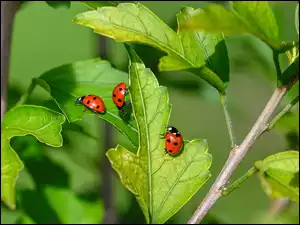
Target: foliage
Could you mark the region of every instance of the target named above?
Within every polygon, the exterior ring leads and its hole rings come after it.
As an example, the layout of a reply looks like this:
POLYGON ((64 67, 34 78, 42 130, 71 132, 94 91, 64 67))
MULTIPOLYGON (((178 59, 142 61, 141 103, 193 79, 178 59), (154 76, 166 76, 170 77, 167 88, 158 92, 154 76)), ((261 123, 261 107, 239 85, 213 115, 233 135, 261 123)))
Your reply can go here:
MULTIPOLYGON (((33 78, 30 73, 30 85, 19 101, 10 99, 10 110, 5 114, 1 128, 1 199, 11 209, 17 209, 16 216, 21 223, 41 223, 53 221, 57 223, 98 223, 104 219, 105 196, 99 197, 98 187, 103 179, 98 177, 98 164, 104 164, 103 159, 99 159, 99 148, 106 134, 98 129, 101 121, 111 124, 116 130, 116 146, 100 152, 103 156, 107 157, 123 186, 122 198, 116 197, 117 204, 124 214, 132 210, 138 214, 137 209, 130 205, 130 197, 135 197, 147 223, 162 223, 175 221, 180 213, 188 209, 189 218, 195 207, 199 202, 197 192, 213 174, 218 174, 211 165, 213 155, 215 165, 222 161, 215 161, 221 151, 217 152, 212 150, 221 137, 207 138, 207 130, 203 129, 204 124, 196 124, 202 118, 215 120, 215 115, 202 115, 198 108, 186 110, 198 112, 193 119, 194 130, 200 126, 205 138, 184 141, 182 153, 174 158, 164 151, 165 140, 160 138, 167 125, 175 121, 172 116, 176 115, 176 110, 171 110, 175 100, 168 97, 172 90, 170 80, 179 73, 182 87, 188 79, 187 74, 195 75, 206 82, 201 91, 213 99, 209 88, 215 89, 220 96, 225 113, 229 134, 231 130, 231 122, 225 99, 232 102, 228 97, 228 88, 234 72, 234 55, 231 51, 236 42, 236 37, 244 38, 250 35, 258 38, 259 46, 265 45, 272 54, 266 54, 273 67, 271 74, 276 74, 278 88, 287 87, 289 90, 288 97, 294 98, 298 95, 299 59, 298 41, 281 40, 280 23, 267 2, 247 2, 207 3, 202 8, 185 6, 176 14, 177 26, 176 32, 161 18, 143 3, 108 1, 84 1, 80 4, 87 6, 89 10, 78 14, 72 19, 74 23, 91 28, 96 33, 125 44, 124 52, 129 56, 129 73, 114 68, 110 59, 91 58, 87 60, 75 60, 52 68, 33 78), (83 112, 84 107, 73 104, 77 98, 89 94, 95 94, 103 99, 107 110, 105 114, 95 114, 89 111, 83 112), (131 102, 127 116, 121 113, 112 102, 112 91, 119 82, 125 82, 129 88, 126 101, 131 102), (148 51, 137 51, 137 44, 147 45, 159 51, 158 71, 150 71, 146 62, 141 60, 146 54, 153 66, 155 56, 148 51), (169 88, 161 86, 159 78, 163 72, 172 78, 166 83, 169 88), (33 94, 42 90, 50 96, 51 100, 33 94), (38 204, 41 208, 34 208, 30 202, 38 204), (284 64, 279 56, 283 56, 287 63, 284 64), (190 200, 195 194, 196 203, 190 200), (48 213, 45 214, 42 208, 46 208, 48 213), (53 176, 48 175, 50 170, 53 176), (97 194, 90 193, 96 190, 97 194)), ((286 197, 293 201, 299 201, 299 152, 291 150, 270 155, 264 159, 256 162, 251 171, 232 185, 239 185, 257 171, 263 188, 268 197, 276 199, 286 197)), ((292 133, 299 137, 299 130, 294 126, 298 113, 294 111, 283 116, 276 128, 287 135, 292 133)), ((45 2, 53 8, 70 8, 71 1, 45 2)), ((299 36, 298 3, 293 20, 293 28, 299 36)), ((244 69, 255 68, 247 57, 239 60, 245 60, 244 69)), ((180 130, 184 130, 183 138, 189 137, 184 127, 175 125, 180 130)), ((181 114, 180 121, 188 121, 188 116, 181 114)), ((180 108, 184 112, 187 102, 182 101, 180 108)), ((220 129, 220 123, 216 122, 214 129, 220 129)), ((194 92, 192 97, 199 98, 198 94, 194 92)), ((225 153, 227 146, 220 146, 225 153)), ((252 50, 257 53, 259 48, 252 50)), ((239 103, 236 108, 241 108, 239 103)))

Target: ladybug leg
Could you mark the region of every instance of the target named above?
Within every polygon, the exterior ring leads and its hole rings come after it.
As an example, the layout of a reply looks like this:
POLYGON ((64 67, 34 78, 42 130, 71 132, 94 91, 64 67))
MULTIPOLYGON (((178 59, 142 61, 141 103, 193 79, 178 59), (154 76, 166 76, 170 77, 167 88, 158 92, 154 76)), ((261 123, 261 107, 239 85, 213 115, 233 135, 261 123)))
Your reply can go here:
POLYGON ((124 105, 128 106, 132 103, 129 101, 128 101, 124 103, 126 104, 124 105))
POLYGON ((129 91, 128 93, 128 88, 126 88, 125 91, 125 96, 128 95, 129 91))
MULTIPOLYGON (((165 138, 165 132, 164 134, 160 134, 160 138, 163 139, 165 138)), ((166 150, 166 149, 165 148, 165 150, 166 150)))

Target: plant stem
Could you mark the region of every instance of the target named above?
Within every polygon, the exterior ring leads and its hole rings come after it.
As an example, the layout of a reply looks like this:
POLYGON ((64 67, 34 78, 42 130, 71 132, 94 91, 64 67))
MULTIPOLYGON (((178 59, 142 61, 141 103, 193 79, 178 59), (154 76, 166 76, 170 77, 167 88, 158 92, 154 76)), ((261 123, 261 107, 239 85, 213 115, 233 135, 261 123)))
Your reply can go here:
POLYGON ((194 224, 198 223, 202 220, 209 210, 214 204, 221 196, 222 188, 228 181, 244 157, 254 144, 259 137, 265 132, 267 128, 267 124, 275 110, 279 104, 286 93, 288 88, 284 87, 282 88, 276 88, 261 114, 243 141, 240 146, 235 147, 230 153, 229 156, 220 173, 204 199, 188 222, 188 224, 194 224))
POLYGON ((14 20, 15 15, 19 7, 19 1, 1 1, 1 122, 2 122, 7 106, 7 98, 8 82, 9 64, 10 52, 11 44, 12 28, 14 20))
POLYGON ((299 100, 299 95, 295 97, 289 104, 285 106, 283 110, 275 116, 271 122, 270 122, 268 126, 267 131, 270 131, 276 124, 286 113, 290 111, 290 110, 299 100))
POLYGON ((273 59, 275 66, 276 70, 277 82, 277 86, 280 87, 282 86, 281 76, 282 76, 280 65, 279 58, 279 53, 275 50, 273 50, 273 59))
POLYGON ((30 95, 33 91, 35 87, 36 84, 35 83, 33 79, 32 81, 26 92, 22 95, 20 99, 17 103, 16 105, 21 105, 27 102, 30 95))
POLYGON ((231 144, 231 149, 235 148, 236 144, 236 142, 232 126, 232 122, 230 116, 227 106, 227 97, 226 95, 222 95, 221 94, 220 99, 223 109, 226 121, 226 123, 230 140, 231 144))
POLYGON ((255 167, 253 167, 249 169, 246 174, 245 174, 237 180, 234 182, 229 186, 222 188, 222 195, 224 196, 229 194, 234 190, 240 187, 240 186, 243 182, 249 178, 258 171, 255 167))

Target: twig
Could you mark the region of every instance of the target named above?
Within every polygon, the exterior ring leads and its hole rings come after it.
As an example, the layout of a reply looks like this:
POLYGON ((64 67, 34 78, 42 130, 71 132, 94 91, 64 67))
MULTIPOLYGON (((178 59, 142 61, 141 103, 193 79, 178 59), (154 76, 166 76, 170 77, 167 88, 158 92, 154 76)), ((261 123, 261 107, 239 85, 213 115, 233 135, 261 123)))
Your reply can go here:
POLYGON ((232 122, 230 116, 227 106, 227 96, 225 95, 221 95, 220 97, 221 105, 222 105, 225 117, 228 131, 231 144, 231 149, 235 148, 236 146, 236 142, 232 126, 232 122))
POLYGON ((226 185, 233 173, 240 163, 244 157, 251 148, 257 139, 266 131, 268 123, 273 113, 281 101, 283 97, 287 91, 287 87, 281 88, 276 88, 273 94, 269 100, 261 114, 246 137, 242 143, 231 151, 227 160, 220 173, 211 188, 202 202, 188 222, 188 224, 194 224, 198 223, 202 220, 209 210, 214 204, 221 196, 222 188, 226 185))
POLYGON ((16 13, 19 7, 19 1, 1 1, 1 122, 2 122, 4 115, 6 111, 7 105, 8 73, 9 65, 10 50, 11 42, 12 28, 14 20, 15 13, 16 13))
POLYGON ((258 172, 257 168, 255 167, 253 167, 249 169, 246 173, 247 174, 245 174, 230 185, 223 188, 222 189, 222 195, 224 196, 229 194, 236 189, 240 187, 241 184, 257 172, 258 172))
POLYGON ((279 57, 279 52, 278 52, 275 50, 273 50, 273 60, 275 65, 277 78, 277 84, 278 82, 277 86, 281 86, 282 80, 281 82, 281 77, 282 75, 280 66, 279 57))
POLYGON ((299 100, 299 95, 295 97, 289 104, 285 106, 283 110, 275 116, 273 120, 269 123, 267 130, 270 131, 276 124, 286 113, 290 111, 290 110, 299 100))

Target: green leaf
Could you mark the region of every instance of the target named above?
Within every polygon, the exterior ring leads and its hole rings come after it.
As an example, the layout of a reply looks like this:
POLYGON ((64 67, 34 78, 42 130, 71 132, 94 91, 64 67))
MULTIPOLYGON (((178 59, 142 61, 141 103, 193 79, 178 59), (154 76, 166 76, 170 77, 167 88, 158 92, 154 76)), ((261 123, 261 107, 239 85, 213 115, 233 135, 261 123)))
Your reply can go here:
POLYGON ((119 145, 114 149, 110 149, 107 154, 112 166, 120 176, 121 181, 136 197, 148 223, 164 223, 182 207, 198 190, 208 179, 210 175, 209 169, 212 161, 211 155, 207 153, 208 147, 206 140, 201 140, 185 141, 183 152, 175 158, 165 153, 164 146, 164 140, 159 136, 165 131, 170 115, 171 109, 167 89, 159 85, 154 74, 147 68, 144 65, 132 49, 128 47, 131 62, 129 70, 130 93, 132 101, 133 109, 137 123, 139 134, 139 148, 137 154, 134 154, 123 147, 119 145))
POLYGON ((92 9, 97 10, 97 8, 107 6, 116 6, 122 1, 81 1, 81 3, 87 6, 92 9))
POLYGON ((210 32, 215 32, 219 33, 222 32, 226 35, 232 35, 251 34, 256 36, 269 45, 275 49, 279 48, 278 33, 278 29, 275 18, 271 9, 269 6, 267 1, 254 1, 250 2, 242 1, 233 1, 231 5, 232 6, 231 10, 227 9, 219 4, 212 4, 202 9, 198 9, 192 17, 190 22, 186 21, 185 27, 196 30, 200 30, 210 32))
POLYGON ((110 62, 96 58, 94 59, 84 61, 80 61, 55 68, 41 75, 40 78, 33 80, 50 93, 66 117, 68 121, 73 122, 80 119, 85 115, 95 115, 94 113, 89 111, 83 112, 84 108, 81 106, 75 105, 75 100, 79 97, 90 94, 95 94, 102 98, 105 104, 106 109, 106 113, 102 115, 98 114, 98 117, 110 123, 129 139, 134 146, 138 146, 138 140, 136 126, 135 122, 132 120, 129 121, 122 119, 119 111, 112 101, 112 93, 115 86, 121 82, 125 82, 128 83, 128 79, 127 74, 111 67, 110 62))
POLYGON ((69 9, 71 4, 71 1, 46 1, 47 4, 53 8, 56 8, 54 9, 61 7, 65 7, 69 9))
POLYGON ((15 136, 33 135, 41 142, 54 147, 58 147, 62 146, 61 126, 65 121, 65 117, 61 114, 43 107, 26 105, 14 107, 6 113, 1 126, 1 198, 11 209, 15 209, 15 183, 19 173, 24 167, 22 162, 14 150, 10 145, 10 139, 15 136))
POLYGON ((60 188, 48 186, 42 189, 45 195, 51 208, 55 211, 59 218, 62 224, 92 224, 99 223, 103 218, 103 205, 102 201, 98 200, 93 202, 81 199, 74 194, 71 190, 64 188, 60 188))
POLYGON ((193 11, 193 8, 184 8, 177 16, 179 29, 177 33, 173 30, 161 20, 152 12, 147 8, 141 4, 123 3, 115 7, 103 7, 96 10, 86 12, 79 14, 74 17, 73 22, 92 28, 97 33, 114 39, 118 41, 127 42, 136 42, 149 45, 167 53, 168 55, 160 58, 159 69, 161 71, 182 70, 194 68, 200 68, 208 64, 207 67, 213 63, 213 71, 222 73, 217 75, 212 72, 204 75, 198 70, 191 71, 198 75, 220 91, 224 92, 225 86, 221 79, 224 79, 225 83, 228 79, 229 69, 224 67, 228 61, 226 46, 221 47, 223 39, 222 35, 211 35, 195 32, 181 31, 181 25, 184 20, 188 19, 193 11), (218 50, 222 50, 222 54, 227 56, 224 60, 222 66, 218 66, 219 58, 213 55, 218 50), (220 48, 216 49, 217 44, 220 44, 220 48))
POLYGON ((282 152, 269 156, 261 161, 255 162, 255 166, 259 171, 259 176, 262 183, 262 186, 267 195, 273 198, 277 199, 286 197, 294 201, 299 201, 299 151, 285 151, 287 152, 282 152))
POLYGON ((295 23, 296 31, 298 35, 299 38, 299 2, 296 7, 295 14, 295 23))
MULTIPOLYGON (((223 34, 215 34, 202 32, 192 31, 188 31, 185 29, 180 29, 187 21, 191 21, 192 15, 197 11, 190 7, 185 7, 177 14, 178 28, 178 34, 180 37, 183 48, 187 54, 191 55, 194 59, 199 60, 204 60, 206 69, 200 68, 202 69, 194 68, 188 70, 199 76, 217 88, 219 92, 223 92, 225 88, 226 84, 229 80, 229 60, 228 53, 224 39, 223 34), (210 69, 209 75, 206 76, 205 71, 208 69, 210 69)), ((159 68, 162 70, 180 70, 175 63, 166 68, 159 68)), ((162 60, 168 57, 167 55, 160 60, 162 60)))

